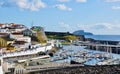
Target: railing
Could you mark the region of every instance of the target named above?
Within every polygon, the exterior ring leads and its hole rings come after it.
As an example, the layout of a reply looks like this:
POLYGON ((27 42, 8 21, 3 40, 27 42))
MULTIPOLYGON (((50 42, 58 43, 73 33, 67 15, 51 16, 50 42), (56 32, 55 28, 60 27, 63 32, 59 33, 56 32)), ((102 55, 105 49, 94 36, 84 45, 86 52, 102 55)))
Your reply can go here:
POLYGON ((70 67, 77 66, 83 66, 81 65, 76 64, 78 65, 72 65, 64 63, 65 64, 54 64, 44 65, 34 66, 30 66, 26 68, 26 71, 29 72, 33 72, 42 70, 46 70, 57 69, 70 67))
POLYGON ((96 46, 100 46, 113 47, 120 47, 120 45, 111 45, 101 44, 89 43, 81 43, 81 45, 89 45, 96 46))
POLYGON ((26 55, 37 54, 39 52, 44 52, 48 50, 51 50, 53 46, 52 45, 52 44, 48 46, 34 48, 32 49, 24 50, 13 52, 6 53, 2 55, 4 57, 2 58, 10 57, 21 56, 26 55))

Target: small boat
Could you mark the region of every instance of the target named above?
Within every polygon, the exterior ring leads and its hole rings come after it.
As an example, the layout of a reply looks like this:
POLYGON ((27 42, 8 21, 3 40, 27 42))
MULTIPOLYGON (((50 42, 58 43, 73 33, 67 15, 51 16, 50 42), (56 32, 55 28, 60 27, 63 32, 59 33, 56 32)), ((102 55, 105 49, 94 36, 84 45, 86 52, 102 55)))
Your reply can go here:
POLYGON ((73 64, 82 64, 88 60, 89 59, 83 58, 75 58, 71 60, 70 63, 73 64))
POLYGON ((70 64, 82 64, 78 62, 77 62, 73 60, 72 61, 71 59, 70 64))

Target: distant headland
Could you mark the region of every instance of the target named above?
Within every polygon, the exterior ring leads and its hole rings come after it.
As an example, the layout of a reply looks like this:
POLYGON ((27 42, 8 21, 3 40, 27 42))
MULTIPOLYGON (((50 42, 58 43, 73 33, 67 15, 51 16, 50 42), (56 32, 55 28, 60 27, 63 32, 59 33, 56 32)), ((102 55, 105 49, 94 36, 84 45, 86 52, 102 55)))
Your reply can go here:
POLYGON ((92 34, 94 33, 86 32, 83 30, 76 30, 78 31, 74 31, 73 34, 76 35, 94 35, 92 34))

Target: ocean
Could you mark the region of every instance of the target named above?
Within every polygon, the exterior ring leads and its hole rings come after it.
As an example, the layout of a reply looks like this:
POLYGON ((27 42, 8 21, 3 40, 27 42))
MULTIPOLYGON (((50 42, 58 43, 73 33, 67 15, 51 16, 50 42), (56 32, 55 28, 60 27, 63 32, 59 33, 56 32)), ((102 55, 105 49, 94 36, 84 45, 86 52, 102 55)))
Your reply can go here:
POLYGON ((85 38, 92 38, 96 40, 102 40, 115 41, 120 41, 120 35, 85 35, 85 38))

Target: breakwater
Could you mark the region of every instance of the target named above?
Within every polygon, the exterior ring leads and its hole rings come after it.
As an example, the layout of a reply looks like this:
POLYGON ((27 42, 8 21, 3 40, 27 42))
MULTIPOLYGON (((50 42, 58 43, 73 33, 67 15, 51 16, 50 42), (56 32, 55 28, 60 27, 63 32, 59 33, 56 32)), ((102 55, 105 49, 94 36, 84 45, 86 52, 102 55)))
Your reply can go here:
MULTIPOLYGON (((83 42, 79 44, 87 46, 87 49, 95 50, 109 52, 119 54, 120 54, 120 41, 114 40, 113 38, 113 40, 109 38, 109 40, 105 39, 107 40, 103 39, 101 39, 102 37, 102 35, 100 39, 100 37, 96 38, 95 39, 91 37, 89 38, 85 36, 82 36, 82 39, 80 35, 80 41, 81 41, 83 42), (86 44, 86 42, 87 42, 87 43, 86 44)), ((107 37, 109 37, 108 35, 107 37)))
POLYGON ((120 48, 119 41, 109 41, 97 40, 93 40, 95 41, 91 41, 88 43, 84 43, 82 44, 87 46, 87 49, 95 50, 99 51, 103 51, 113 53, 120 54, 120 48))
POLYGON ((45 70, 36 72, 32 72, 29 74, 37 74, 35 73, 40 74, 120 74, 120 65, 106 65, 102 66, 77 66, 69 67, 61 68, 57 69, 59 68, 55 69, 45 70))

